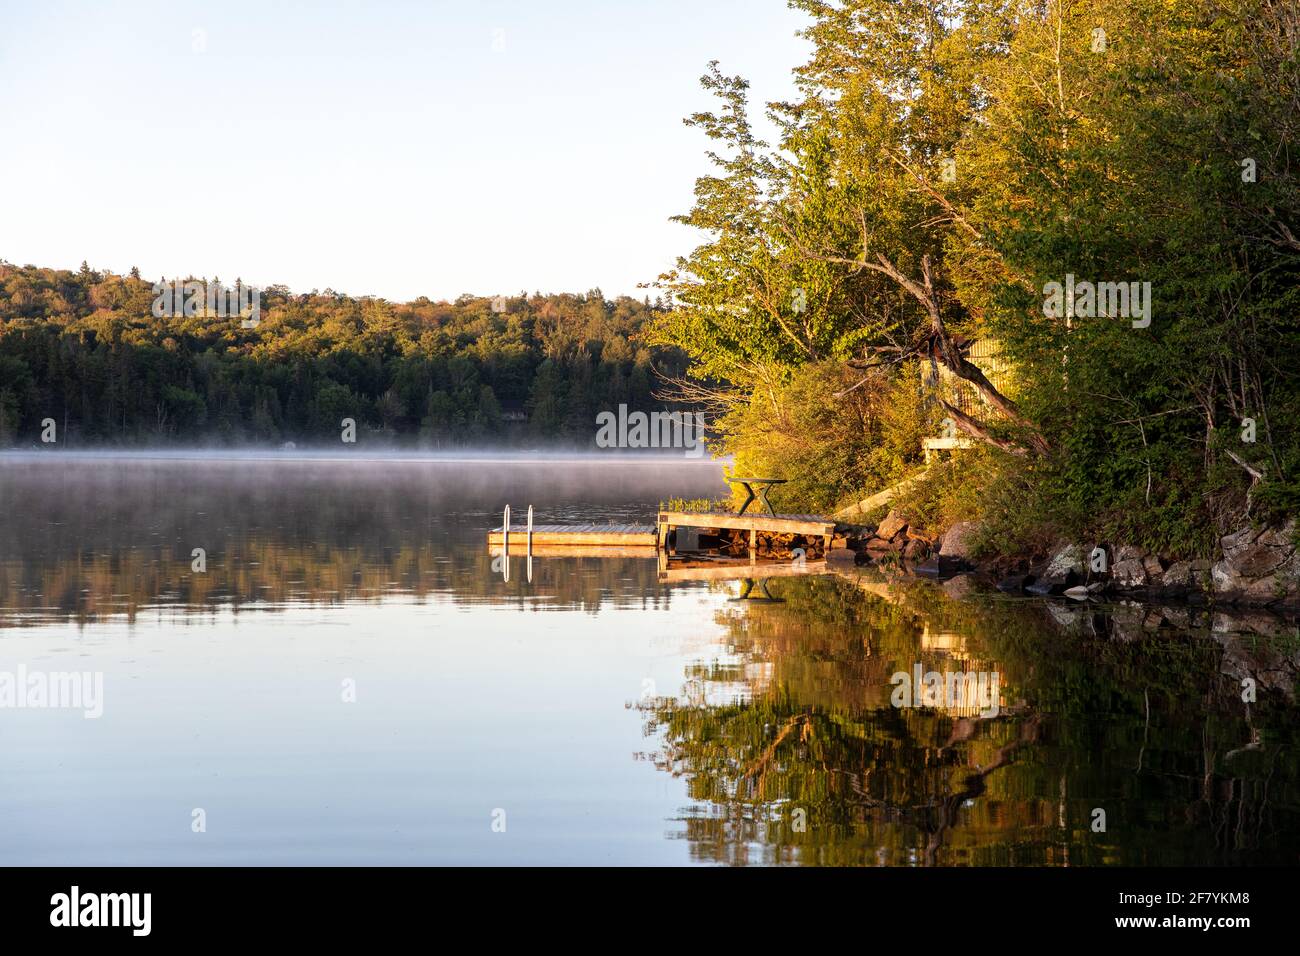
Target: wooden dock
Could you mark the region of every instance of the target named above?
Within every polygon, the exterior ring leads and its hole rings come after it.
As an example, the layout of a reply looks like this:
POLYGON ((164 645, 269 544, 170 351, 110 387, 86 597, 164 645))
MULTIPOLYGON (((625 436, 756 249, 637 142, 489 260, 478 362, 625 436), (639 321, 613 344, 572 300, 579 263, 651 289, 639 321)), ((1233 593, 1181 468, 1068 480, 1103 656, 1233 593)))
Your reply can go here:
MULTIPOLYGON (((802 539, 801 546, 824 554, 830 547, 835 528, 835 520, 818 515, 717 512, 689 512, 666 511, 658 513, 655 525, 607 524, 532 525, 531 552, 537 556, 658 556, 662 570, 666 568, 669 553, 677 551, 672 533, 676 529, 690 528, 712 533, 741 531, 742 536, 729 535, 730 547, 748 547, 751 566, 755 561, 760 548, 759 536, 785 536, 787 542, 802 539)), ((530 545, 528 527, 511 522, 507 544, 516 554, 525 555, 530 545)), ((488 545, 492 554, 504 551, 507 543, 502 527, 488 531, 488 545)))
POLYGON ((669 532, 675 528, 723 529, 748 531, 751 550, 756 548, 758 533, 795 535, 810 538, 821 538, 824 549, 829 549, 836 522, 823 516, 789 514, 773 515, 750 512, 742 515, 728 512, 670 512, 659 512, 656 528, 656 541, 660 550, 666 549, 669 532))
MULTIPOLYGON (((616 524, 575 524, 571 525, 534 525, 532 531, 533 554, 538 554, 542 549, 588 547, 608 547, 648 549, 650 556, 657 545, 654 525, 616 524)), ((509 533, 509 544, 522 555, 528 544, 527 526, 512 524, 509 533)), ((501 527, 488 532, 488 546, 502 546, 504 536, 501 527)))
MULTIPOLYGON (((653 543, 638 545, 587 545, 555 544, 540 546, 535 544, 532 549, 532 556, 538 558, 632 558, 653 559, 656 553, 653 543)), ((527 545, 522 539, 516 540, 512 532, 510 556, 520 558, 527 556, 527 545)), ((500 543, 489 545, 489 556, 503 555, 504 549, 500 543)))

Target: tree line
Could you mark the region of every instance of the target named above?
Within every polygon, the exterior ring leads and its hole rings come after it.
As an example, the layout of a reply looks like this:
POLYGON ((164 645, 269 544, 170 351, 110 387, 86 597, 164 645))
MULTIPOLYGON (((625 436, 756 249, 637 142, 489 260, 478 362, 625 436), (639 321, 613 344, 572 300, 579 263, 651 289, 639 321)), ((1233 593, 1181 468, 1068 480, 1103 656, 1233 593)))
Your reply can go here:
POLYGON ((0 263, 0 447, 39 444, 43 422, 53 420, 60 445, 263 444, 338 442, 343 418, 354 419, 361 440, 434 448, 469 443, 588 446, 594 442, 596 414, 620 406, 649 411, 666 407, 653 396, 658 374, 681 375, 685 357, 675 348, 651 347, 639 339, 644 325, 665 310, 663 302, 622 297, 609 302, 597 288, 584 295, 463 296, 450 303, 421 298, 404 304, 319 290, 297 295, 279 284, 261 290, 259 322, 252 328, 238 316, 155 309, 155 286, 135 270, 123 276, 83 264, 79 272, 0 263))

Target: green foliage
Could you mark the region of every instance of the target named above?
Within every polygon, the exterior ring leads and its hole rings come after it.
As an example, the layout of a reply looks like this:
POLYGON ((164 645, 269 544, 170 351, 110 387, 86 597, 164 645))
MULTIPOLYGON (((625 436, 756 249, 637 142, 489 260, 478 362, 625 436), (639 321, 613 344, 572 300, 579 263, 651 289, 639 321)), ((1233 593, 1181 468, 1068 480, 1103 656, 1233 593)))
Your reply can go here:
POLYGON ((1106 537, 1176 552, 1201 551, 1244 516, 1279 520, 1300 506, 1300 381, 1286 360, 1300 349, 1300 190, 1294 165, 1300 122, 1300 10, 1281 0, 1090 0, 996 3, 985 0, 791 0, 810 17, 811 57, 796 70, 799 99, 767 106, 781 133, 775 150, 754 139, 747 117, 747 84, 712 67, 703 84, 719 97, 720 109, 687 120, 725 148, 708 154, 717 172, 698 180, 695 209, 679 220, 703 230, 706 240, 661 279, 677 306, 652 325, 654 340, 683 348, 698 376, 733 410, 723 420, 722 442, 745 468, 795 477, 797 460, 818 476, 784 486, 781 500, 789 510, 823 509, 884 486, 915 464, 916 449, 899 440, 881 455, 881 429, 865 422, 858 434, 845 434, 856 402, 886 400, 887 374, 864 388, 873 398, 835 399, 838 389, 805 387, 830 375, 828 362, 875 369, 916 360, 952 368, 951 343, 978 337, 999 341, 1013 381, 958 425, 987 448, 934 471, 904 496, 922 524, 984 516, 991 541, 1031 543, 1054 534, 1106 537), (1084 283, 1150 283, 1150 323, 1132 315, 1052 314, 1045 306, 1047 285, 1069 275, 1084 283))
POLYGON ((825 513, 844 501, 863 496, 902 477, 920 458, 920 438, 934 426, 934 414, 923 406, 919 379, 914 365, 900 372, 877 371, 865 377, 840 363, 827 361, 803 366, 787 384, 738 407, 718 423, 723 433, 722 448, 735 457, 735 474, 780 477, 788 481, 768 492, 773 506, 782 511, 825 513))
POLYGON ((435 447, 473 442, 551 442, 589 444, 595 439, 595 412, 627 404, 631 410, 661 410, 652 393, 656 370, 680 376, 686 358, 674 348, 651 348, 639 338, 646 322, 663 311, 661 306, 624 297, 610 303, 596 289, 584 296, 558 295, 509 298, 499 310, 488 299, 465 296, 451 304, 421 298, 404 304, 325 293, 293 294, 280 285, 262 291, 260 326, 244 329, 236 318, 152 316, 153 286, 137 278, 84 269, 76 273, 0 263, 0 446, 34 443, 46 416, 59 422, 62 442, 120 444, 338 441, 342 419, 355 419, 359 436, 435 447))
POLYGON ((729 510, 729 502, 725 499, 696 498, 688 499, 674 497, 665 501, 661 500, 659 504, 659 511, 671 511, 685 513, 704 513, 729 510))

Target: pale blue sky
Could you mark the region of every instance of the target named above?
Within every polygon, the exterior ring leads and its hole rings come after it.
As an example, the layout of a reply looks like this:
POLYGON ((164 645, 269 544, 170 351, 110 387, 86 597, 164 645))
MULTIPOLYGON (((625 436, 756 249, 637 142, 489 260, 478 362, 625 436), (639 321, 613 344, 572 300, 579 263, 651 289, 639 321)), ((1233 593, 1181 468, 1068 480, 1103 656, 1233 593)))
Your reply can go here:
POLYGON ((681 124, 682 117, 711 103, 697 81, 711 58, 751 79, 754 103, 791 95, 790 69, 805 58, 806 42, 793 36, 805 19, 776 0, 436 0, 421 2, 27 3, 0 0, 0 259, 74 269, 81 261, 122 272, 137 264, 147 278, 184 273, 403 299, 542 290, 633 294, 697 241, 693 232, 666 220, 690 206, 694 179, 706 170, 704 135, 681 124))

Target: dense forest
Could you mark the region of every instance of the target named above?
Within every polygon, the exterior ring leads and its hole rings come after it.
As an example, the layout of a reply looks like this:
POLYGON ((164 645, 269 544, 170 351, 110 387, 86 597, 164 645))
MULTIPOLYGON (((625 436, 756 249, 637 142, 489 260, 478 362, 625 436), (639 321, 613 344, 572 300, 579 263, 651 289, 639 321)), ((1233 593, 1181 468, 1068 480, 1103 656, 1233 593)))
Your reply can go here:
POLYGON ((250 328, 236 316, 155 314, 154 284, 137 274, 119 275, 82 266, 77 272, 0 263, 0 447, 39 445, 43 420, 54 420, 59 447, 102 445, 339 443, 343 418, 354 419, 359 442, 434 448, 466 443, 589 446, 594 442, 596 413, 626 405, 647 411, 666 407, 653 396, 658 375, 681 375, 685 357, 674 348, 651 348, 637 339, 645 323, 663 311, 663 304, 623 297, 608 302, 598 289, 582 295, 463 296, 452 303, 420 299, 403 304, 331 291, 295 294, 281 285, 262 289, 259 323, 250 328))
POLYGON ((909 477, 921 476, 897 499, 918 526, 978 520, 992 550, 1013 553, 1066 535, 1200 554, 1245 519, 1284 520, 1300 502, 1300 9, 1286 0, 789 0, 807 16, 811 57, 794 69, 797 97, 765 105, 778 137, 769 145, 756 131, 747 80, 713 65, 703 81, 719 105, 685 121, 709 137, 712 172, 698 179, 694 207, 678 220, 700 230, 702 242, 659 281, 676 306, 653 321, 652 340, 684 349, 692 361, 681 391, 711 406, 725 447, 744 471, 789 477, 774 499, 790 511, 822 510, 857 501, 909 477), (930 436, 970 445, 924 467, 922 440, 930 436), (976 344, 996 352, 996 362, 974 360, 976 344))

